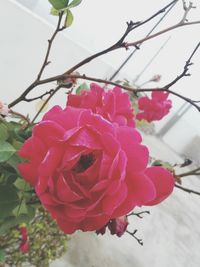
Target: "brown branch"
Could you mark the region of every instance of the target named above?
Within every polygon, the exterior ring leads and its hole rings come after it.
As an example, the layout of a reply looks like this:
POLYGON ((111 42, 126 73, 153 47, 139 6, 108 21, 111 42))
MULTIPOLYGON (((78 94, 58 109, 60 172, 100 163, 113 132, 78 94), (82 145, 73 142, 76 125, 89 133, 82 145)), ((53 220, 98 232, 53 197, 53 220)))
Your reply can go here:
POLYGON ((137 242, 142 246, 143 246, 143 242, 142 239, 137 238, 135 234, 136 234, 138 230, 133 230, 135 231, 131 232, 127 230, 126 229, 126 233, 127 233, 136 239, 137 242))
MULTIPOLYGON (((165 87, 165 86, 161 88, 144 88, 140 89, 138 88, 134 88, 130 86, 119 85, 118 83, 110 81, 104 79, 96 78, 84 75, 67 75, 65 76, 59 76, 60 79, 60 77, 65 78, 73 78, 80 79, 102 83, 120 87, 127 91, 135 93, 140 92, 144 92, 159 91, 168 92, 173 95, 180 98, 189 103, 193 106, 199 111, 200 111, 200 106, 197 105, 193 100, 178 93, 165 87)), ((180 80, 179 78, 178 80, 180 80)))
POLYGON ((44 84, 40 82, 41 77, 46 66, 50 63, 48 60, 52 45, 55 38, 57 34, 65 28, 64 25, 62 28, 61 26, 62 18, 64 13, 62 12, 61 11, 58 18, 58 22, 55 30, 52 36, 48 41, 48 45, 47 50, 44 61, 40 70, 35 81, 31 84, 28 87, 20 96, 9 104, 9 108, 14 106, 20 102, 23 101, 27 101, 26 98, 26 97, 32 90, 32 89, 41 84, 44 84))
MULTIPOLYGON (((133 23, 131 20, 128 24, 127 22, 127 28, 125 32, 119 40, 113 45, 91 56, 86 58, 65 72, 65 74, 69 74, 73 72, 84 65, 88 63, 94 59, 110 52, 118 49, 123 48, 127 49, 127 43, 124 42, 125 39, 130 32, 143 25, 147 23, 159 15, 164 12, 178 0, 174 0, 163 8, 158 11, 143 22, 137 22, 133 23)), ((139 48, 136 43, 135 45, 131 45, 131 46, 135 46, 135 48, 139 48)))
POLYGON ((135 213, 137 212, 132 212, 125 216, 127 217, 132 216, 136 216, 141 219, 144 217, 141 215, 146 214, 150 214, 150 211, 141 211, 143 212, 139 212, 135 213))
POLYGON ((52 92, 49 96, 44 102, 43 104, 38 111, 34 117, 31 122, 33 124, 39 115, 42 111, 45 106, 49 101, 55 94, 56 92, 57 94, 58 90, 63 86, 59 85, 54 89, 56 90, 52 90, 52 92))
POLYGON ((183 16, 180 21, 176 24, 169 27, 154 34, 148 36, 139 40, 125 44, 127 48, 131 46, 137 46, 137 45, 142 43, 146 41, 161 35, 165 33, 180 27, 192 25, 196 24, 200 24, 200 21, 197 21, 187 22, 187 16, 190 10, 194 7, 192 3, 193 2, 190 2, 188 8, 185 3, 184 6, 184 12, 183 16))
POLYGON ((192 175, 199 175, 200 167, 199 167, 195 169, 190 171, 179 174, 176 174, 174 175, 180 178, 192 175))
POLYGON ((48 91, 39 96, 32 98, 25 98, 24 101, 29 102, 36 101, 34 100, 42 99, 44 96, 49 95, 55 90, 53 89, 52 89, 48 91))
POLYGON ((39 81, 42 75, 45 68, 50 62, 48 60, 51 48, 54 40, 57 34, 64 29, 65 29, 65 26, 61 27, 62 18, 64 13, 62 10, 59 14, 57 26, 51 38, 51 39, 48 40, 48 47, 47 49, 45 58, 41 68, 37 77, 37 80, 35 81, 39 81))
POLYGON ((183 187, 177 184, 175 184, 175 187, 179 189, 188 193, 192 193, 200 196, 200 192, 198 192, 194 190, 183 187))

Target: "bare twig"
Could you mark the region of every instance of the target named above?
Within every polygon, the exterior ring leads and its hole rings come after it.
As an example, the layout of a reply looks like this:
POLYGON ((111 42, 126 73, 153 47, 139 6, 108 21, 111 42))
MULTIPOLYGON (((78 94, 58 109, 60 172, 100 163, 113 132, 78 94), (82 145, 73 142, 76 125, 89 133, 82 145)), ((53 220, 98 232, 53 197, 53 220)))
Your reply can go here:
POLYGON ((32 98, 25 98, 26 103, 27 102, 31 102, 34 101, 38 99, 42 99, 44 96, 49 95, 54 91, 54 89, 50 89, 50 90, 46 92, 39 96, 32 98))
MULTIPOLYGON (((186 62, 182 73, 176 77, 173 81, 163 87, 165 87, 167 89, 174 85, 176 83, 182 78, 185 76, 190 76, 190 74, 188 72, 189 68, 193 63, 191 61, 193 57, 199 48, 200 46, 200 41, 196 46, 194 50, 192 52, 190 56, 186 62)), ((192 101, 195 102, 197 101, 192 101)))
POLYGON ((200 167, 199 167, 195 169, 190 171, 179 174, 176 174, 174 175, 180 178, 192 175, 199 175, 200 167))
MULTIPOLYGON (((91 77, 84 74, 82 75, 73 75, 61 76, 67 78, 73 78, 80 79, 97 82, 99 83, 103 83, 107 85, 111 85, 120 87, 126 90, 127 91, 134 93, 141 92, 161 91, 165 92, 169 92, 169 93, 178 97, 189 103, 193 106, 199 111, 200 111, 200 108, 195 101, 176 92, 165 87, 165 86, 161 88, 141 88, 143 89, 138 88, 134 88, 130 86, 120 85, 118 83, 110 81, 103 79, 91 77)), ((180 80, 179 78, 177 81, 180 80)))
POLYGON ((131 232, 127 230, 126 229, 126 233, 130 234, 133 238, 134 237, 137 242, 142 246, 143 246, 143 242, 142 239, 137 238, 135 234, 136 234, 138 230, 133 230, 135 231, 131 232))
POLYGON ((141 219, 144 217, 141 215, 146 214, 150 214, 150 211, 143 211, 141 212, 137 212, 139 213, 133 212, 132 212, 125 216, 128 216, 126 217, 132 216, 136 216, 141 219))
MULTIPOLYGON (((127 27, 125 32, 119 40, 113 45, 108 48, 101 51, 91 56, 86 58, 68 70, 63 74, 48 78, 49 79, 40 80, 41 75, 45 67, 48 63, 48 57, 51 46, 51 43, 49 45, 45 59, 41 69, 36 80, 23 92, 21 96, 9 104, 9 107, 12 107, 18 103, 25 100, 28 93, 34 88, 39 85, 48 83, 53 81, 57 81, 67 77, 66 75, 70 74, 80 67, 88 63, 94 59, 100 56, 120 48, 124 48, 128 49, 128 47, 133 46, 137 47, 137 45, 142 43, 148 40, 156 37, 164 33, 172 30, 179 27, 186 26, 194 24, 199 24, 200 21, 186 22, 185 23, 186 17, 190 9, 194 6, 189 5, 186 9, 182 18, 180 22, 168 28, 144 38, 136 41, 128 43, 124 41, 128 34, 133 30, 143 25, 151 20, 157 16, 161 13, 167 11, 165 10, 172 5, 177 1, 172 1, 172 2, 157 12, 146 20, 142 22, 135 22, 135 23, 131 21, 127 23, 127 27)), ((199 107, 192 101, 191 104, 197 108, 199 107)), ((191 101, 185 97, 181 97, 188 102, 191 101)), ((171 93, 179 97, 179 94, 175 94, 172 90, 171 93)), ((58 26, 56 33, 63 28, 59 29, 58 26)), ((164 88, 160 89, 161 90, 167 90, 164 88)), ((53 34, 53 41, 55 36, 53 34)), ((59 24, 60 19, 57 23, 59 24)), ((129 89, 123 88, 127 90, 129 89)), ((86 75, 85 78, 86 80, 86 75)))
POLYGON ((175 184, 175 187, 186 192, 198 195, 200 196, 200 192, 198 192, 194 190, 187 188, 181 186, 177 184, 175 184))
POLYGON ((59 15, 58 20, 57 26, 51 38, 51 39, 48 40, 48 47, 47 49, 45 58, 41 68, 37 77, 37 81, 39 81, 45 68, 50 62, 48 60, 50 52, 52 45, 53 42, 57 34, 64 29, 65 29, 65 26, 61 27, 62 18, 64 13, 63 12, 62 10, 59 15))
POLYGON ((33 124, 39 115, 42 111, 45 106, 49 101, 59 90, 59 89, 63 86, 59 85, 53 90, 52 88, 52 91, 48 98, 45 100, 43 104, 38 111, 34 117, 31 122, 33 124))
POLYGON ((20 96, 8 105, 9 107, 10 108, 14 106, 20 102, 23 101, 27 101, 26 97, 32 90, 33 89, 37 86, 44 83, 41 83, 40 81, 41 77, 46 66, 50 63, 48 60, 51 48, 54 40, 57 34, 65 28, 64 25, 62 28, 61 25, 63 14, 63 12, 60 12, 58 19, 57 27, 56 28, 52 36, 48 41, 48 46, 44 61, 40 70, 35 81, 31 84, 28 87, 20 96))

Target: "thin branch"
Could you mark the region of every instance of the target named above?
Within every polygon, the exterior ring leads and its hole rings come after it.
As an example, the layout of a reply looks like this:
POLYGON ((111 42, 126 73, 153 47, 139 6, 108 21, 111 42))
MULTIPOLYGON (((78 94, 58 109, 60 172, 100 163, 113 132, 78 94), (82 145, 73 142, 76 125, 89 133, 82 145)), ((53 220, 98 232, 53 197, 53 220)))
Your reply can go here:
MULTIPOLYGON (((190 76, 190 74, 188 72, 189 68, 193 63, 191 61, 193 57, 199 48, 200 46, 200 41, 196 46, 194 50, 192 52, 190 56, 186 62, 182 73, 176 77, 173 81, 163 87, 165 87, 167 89, 174 85, 176 83, 182 78, 186 76, 190 76)), ((192 101, 195 102, 197 101, 192 101)))
POLYGON ((193 106, 199 111, 200 111, 200 106, 197 105, 193 100, 178 93, 165 87, 165 86, 161 88, 141 88, 143 89, 138 88, 134 88, 130 86, 120 85, 118 83, 110 81, 103 79, 91 77, 84 74, 82 75, 71 75, 61 76, 64 78, 73 78, 80 79, 97 82, 99 83, 103 83, 107 85, 111 85, 120 87, 127 91, 134 93, 140 92, 144 92, 159 91, 168 92, 173 95, 180 98, 189 103, 193 106))
POLYGON ((125 216, 128 216, 126 217, 132 216, 136 216, 141 219, 144 217, 141 215, 146 214, 150 214, 150 211, 143 211, 141 212, 137 212, 139 213, 133 212, 132 212, 125 216))
POLYGON ((48 45, 47 50, 44 61, 40 70, 35 81, 31 84, 28 87, 18 98, 13 101, 8 105, 9 107, 10 108, 14 106, 20 102, 22 101, 26 101, 26 97, 32 90, 32 89, 41 84, 44 84, 40 82, 41 77, 46 66, 50 63, 48 60, 52 45, 55 38, 58 33, 64 29, 65 29, 65 26, 61 27, 62 18, 64 13, 62 12, 61 11, 58 18, 58 22, 55 30, 52 36, 48 41, 48 45))
POLYGON ((49 101, 59 90, 59 89, 63 86, 59 85, 54 89, 56 90, 52 90, 52 92, 49 96, 44 102, 43 104, 38 111, 34 117, 31 122, 33 124, 37 118, 44 108, 45 106, 49 101))
POLYGON ((183 187, 177 184, 175 184, 175 187, 179 189, 188 193, 192 193, 200 196, 200 192, 198 192, 194 190, 183 187))
MULTIPOLYGON (((8 105, 11 107, 24 100, 29 92, 34 88, 39 85, 44 84, 62 79, 68 74, 69 74, 73 72, 80 67, 88 63, 94 59, 109 52, 113 51, 120 48, 124 48, 128 49, 129 46, 133 46, 137 47, 137 45, 143 43, 143 42, 158 36, 166 32, 182 26, 185 26, 195 24, 199 24, 200 22, 200 21, 187 22, 183 22, 186 20, 186 13, 188 14, 189 10, 191 7, 189 6, 185 11, 183 16, 179 23, 176 24, 155 34, 153 34, 149 36, 134 42, 130 43, 128 43, 124 42, 124 41, 127 36, 132 30, 137 28, 142 25, 143 25, 163 12, 169 7, 175 3, 175 1, 172 1, 172 2, 162 9, 157 12, 152 16, 143 22, 137 22, 133 23, 132 21, 128 23, 127 22, 127 27, 125 32, 119 40, 113 45, 108 48, 89 57, 83 60, 71 68, 63 74, 48 78, 49 79, 40 80, 36 79, 23 93, 22 95, 8 105)), ((46 58, 48 58, 48 51, 45 58, 43 65, 44 66, 45 66, 45 62, 48 63, 48 61, 46 58)), ((43 72, 43 67, 42 67, 40 72, 43 72)), ((38 75, 40 78, 40 73, 38 75)), ((195 105, 194 102, 193 105, 195 105)))
POLYGON ((62 18, 64 13, 62 10, 59 14, 57 26, 51 38, 51 39, 48 40, 48 47, 47 49, 45 58, 41 68, 37 77, 37 81, 39 81, 42 75, 45 68, 49 63, 48 59, 49 57, 50 52, 52 45, 53 42, 57 34, 65 28, 65 27, 60 28, 62 27, 61 26, 62 18))
POLYGON ((200 167, 199 167, 195 169, 190 171, 179 174, 176 174, 174 175, 180 178, 192 175, 199 175, 200 167))
POLYGON ((142 246, 143 246, 143 242, 142 239, 137 238, 135 234, 136 234, 138 230, 134 230, 133 232, 128 231, 127 229, 126 232, 127 233, 133 237, 134 237, 135 240, 142 246))
MULTIPOLYGON (((73 72, 84 65, 88 63, 94 59, 103 55, 107 53, 115 50, 121 48, 126 48, 127 50, 127 43, 124 42, 125 38, 127 37, 130 32, 143 25, 147 23, 159 15, 164 12, 178 0, 174 0, 163 8, 158 11, 147 19, 142 22, 135 22, 135 23, 131 21, 128 24, 127 22, 127 27, 125 32, 119 40, 113 45, 83 60, 64 73, 69 74, 73 72)), ((138 48, 137 45, 132 45, 130 46, 135 46, 136 50, 138 48)))
POLYGON ((192 2, 190 2, 188 8, 185 3, 184 6, 184 13, 180 21, 176 24, 158 32, 154 34, 148 36, 136 41, 132 42, 126 44, 126 48, 130 47, 131 46, 137 46, 137 45, 142 43, 146 41, 161 35, 165 33, 180 27, 192 25, 196 24, 200 24, 200 21, 197 21, 187 22, 187 16, 191 9, 194 8, 192 2))
POLYGON ((54 91, 54 89, 50 89, 50 90, 46 92, 39 96, 32 98, 25 98, 24 101, 29 102, 36 101, 34 100, 42 99, 44 96, 49 95, 54 91))

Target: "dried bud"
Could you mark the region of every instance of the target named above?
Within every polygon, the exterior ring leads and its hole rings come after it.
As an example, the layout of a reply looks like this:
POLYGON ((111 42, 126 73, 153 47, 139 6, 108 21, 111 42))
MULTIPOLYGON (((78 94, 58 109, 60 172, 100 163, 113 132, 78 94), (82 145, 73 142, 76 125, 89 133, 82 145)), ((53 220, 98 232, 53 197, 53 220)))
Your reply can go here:
MULTIPOLYGON (((76 84, 77 80, 77 78, 73 77, 68 77, 68 74, 67 77, 62 79, 58 81, 58 84, 62 85, 63 87, 70 88, 74 85, 76 84)), ((80 75, 80 73, 78 72, 73 72, 69 75, 80 75)))
POLYGON ((8 105, 5 104, 0 101, 0 115, 5 116, 7 116, 9 112, 9 110, 8 105))
POLYGON ((126 230, 128 225, 128 221, 126 216, 122 216, 115 219, 112 219, 108 226, 109 229, 112 235, 116 234, 119 238, 120 237, 124 234, 126 230))
POLYGON ((162 76, 158 74, 159 75, 155 75, 149 80, 152 82, 159 82, 160 81, 162 76))

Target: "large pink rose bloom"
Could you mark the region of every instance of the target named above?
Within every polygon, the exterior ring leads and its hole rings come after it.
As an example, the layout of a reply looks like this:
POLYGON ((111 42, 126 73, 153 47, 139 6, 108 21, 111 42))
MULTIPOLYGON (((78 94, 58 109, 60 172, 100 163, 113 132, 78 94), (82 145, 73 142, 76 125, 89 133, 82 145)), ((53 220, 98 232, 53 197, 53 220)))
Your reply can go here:
POLYGON ((148 96, 140 97, 138 101, 138 106, 140 110, 140 111, 136 116, 137 119, 140 120, 144 119, 150 122, 157 120, 161 120, 162 118, 168 114, 172 106, 172 101, 168 99, 167 100, 169 93, 158 91, 152 92, 151 97, 152 98, 146 97, 148 96))
POLYGON ((126 93, 122 92, 121 88, 115 87, 111 90, 105 90, 95 83, 91 83, 90 90, 82 90, 80 95, 74 95, 72 94, 68 96, 68 100, 67 105, 75 107, 91 109, 95 113, 99 114, 108 120, 119 125, 125 125, 135 127, 135 123, 133 119, 133 111, 130 100, 129 95, 126 93))
POLYGON ((61 229, 66 233, 70 234, 79 229, 86 231, 91 231, 100 229, 106 225, 112 220, 125 215, 129 212, 136 206, 157 204, 169 195, 173 188, 173 178, 170 173, 159 167, 147 168, 148 158, 148 149, 141 144, 141 137, 135 128, 127 126, 120 126, 116 123, 112 123, 99 114, 94 114, 91 109, 67 107, 63 110, 60 106, 56 106, 46 113, 41 122, 33 128, 32 135, 24 144, 19 152, 20 156, 26 159, 26 162, 19 165, 20 174, 34 187, 41 202, 56 220, 61 229))

